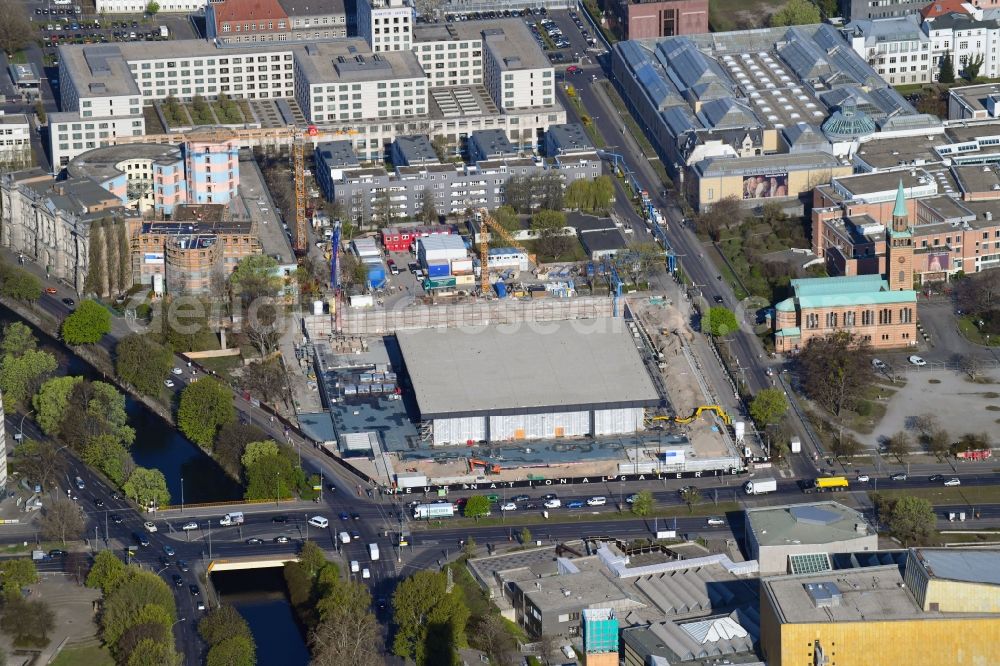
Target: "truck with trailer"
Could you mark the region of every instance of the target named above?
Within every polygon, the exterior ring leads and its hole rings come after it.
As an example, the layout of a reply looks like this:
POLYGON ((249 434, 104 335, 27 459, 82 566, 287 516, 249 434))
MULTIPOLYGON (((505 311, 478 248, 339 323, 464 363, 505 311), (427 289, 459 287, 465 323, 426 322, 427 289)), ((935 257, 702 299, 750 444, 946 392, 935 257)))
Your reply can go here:
POLYGON ((807 483, 803 489, 805 493, 824 492, 834 492, 847 490, 849 486, 848 478, 841 476, 833 476, 829 477, 821 477, 814 479, 807 483))
POLYGON ((762 478, 758 479, 751 479, 747 481, 744 487, 746 494, 751 495, 763 495, 777 490, 777 481, 773 478, 762 478))
POLYGON ((426 519, 448 517, 453 517, 455 514, 455 507, 452 503, 442 502, 443 503, 421 504, 416 505, 413 510, 413 515, 414 519, 426 519))

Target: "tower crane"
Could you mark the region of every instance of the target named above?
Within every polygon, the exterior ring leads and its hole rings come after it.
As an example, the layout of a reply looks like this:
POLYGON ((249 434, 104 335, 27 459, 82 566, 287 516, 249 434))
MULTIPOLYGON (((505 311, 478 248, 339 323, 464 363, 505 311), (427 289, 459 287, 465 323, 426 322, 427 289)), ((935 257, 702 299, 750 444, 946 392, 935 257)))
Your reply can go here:
POLYGON ((478 212, 481 224, 479 232, 480 240, 479 246, 481 274, 480 284, 481 294, 485 296, 490 291, 488 258, 490 234, 486 232, 486 228, 500 236, 506 242, 516 249, 528 255, 527 250, 510 235, 492 216, 486 208, 480 208, 478 212))

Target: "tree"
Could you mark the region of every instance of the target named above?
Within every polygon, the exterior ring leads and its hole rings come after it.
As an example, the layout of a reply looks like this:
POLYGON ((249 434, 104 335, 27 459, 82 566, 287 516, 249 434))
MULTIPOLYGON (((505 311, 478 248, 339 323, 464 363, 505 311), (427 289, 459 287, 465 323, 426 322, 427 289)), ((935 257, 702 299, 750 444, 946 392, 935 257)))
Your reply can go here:
POLYGON ((48 436, 58 436, 69 405, 71 395, 75 387, 83 381, 82 377, 64 376, 50 379, 45 382, 34 397, 32 403, 36 414, 35 419, 42 431, 48 436))
POLYGON ((255 456, 247 457, 254 444, 275 444, 272 442, 250 443, 243 459, 251 462, 244 462, 245 499, 250 500, 275 499, 286 499, 292 496, 294 490, 298 485, 303 473, 295 468, 295 463, 285 450, 279 447, 277 452, 270 452, 255 456))
POLYGON ((83 532, 85 526, 83 514, 78 504, 66 499, 61 494, 45 506, 40 526, 44 538, 52 540, 58 540, 65 546, 68 537, 73 538, 79 538, 83 532))
POLYGON ((207 653, 206 666, 256 666, 256 653, 254 639, 250 636, 239 635, 227 638, 211 647, 207 653))
POLYGON ((431 144, 438 159, 443 162, 447 160, 448 156, 448 138, 444 135, 438 134, 431 139, 431 144))
POLYGON ((488 613, 480 618, 474 627, 474 645, 488 656, 491 665, 498 666, 513 666, 520 663, 517 652, 517 647, 511 634, 508 630, 504 619, 497 613, 488 613))
POLYGON ((954 64, 950 53, 946 53, 940 60, 939 73, 938 82, 946 84, 951 84, 955 82, 955 75, 954 64))
POLYGON ((520 535, 520 542, 524 545, 529 545, 532 541, 532 534, 529 528, 526 526, 521 529, 520 535))
POLYGON ((715 306, 708 309, 707 326, 703 324, 703 330, 707 330, 712 336, 721 337, 737 332, 739 327, 734 313, 727 308, 720 306, 715 306))
POLYGON ((36 350, 37 345, 37 341, 30 327, 20 321, 15 321, 4 326, 3 333, 2 342, 0 342, 0 355, 5 356, 21 356, 27 352, 36 350))
POLYGON ((27 404, 49 374, 53 373, 58 366, 55 357, 48 352, 37 350, 30 350, 19 356, 6 355, 0 362, 0 388, 2 392, 5 412, 12 413, 20 404, 27 404))
POLYGON ((844 433, 841 429, 836 434, 831 446, 831 449, 835 456, 842 458, 852 458, 858 455, 861 450, 861 443, 851 433, 844 433))
POLYGON ((103 336, 111 331, 111 313, 94 300, 84 300, 63 322, 61 332, 62 339, 69 345, 94 344, 100 341, 103 336))
POLYGON ((777 388, 765 388, 757 393, 750 405, 750 415, 761 428, 779 422, 789 408, 788 402, 782 390, 777 388))
POLYGON ((521 230, 521 223, 517 213, 510 205, 502 205, 490 213, 495 222, 510 233, 515 233, 521 230))
POLYGON ((701 494, 699 489, 694 486, 687 486, 682 493, 682 499, 689 509, 689 513, 693 513, 693 506, 701 501, 701 494))
POLYGON ((814 24, 819 23, 821 19, 818 7, 808 0, 789 0, 783 8, 771 16, 771 25, 776 27, 783 26, 814 24))
POLYGON ((105 597, 109 596, 114 590, 126 580, 129 574, 129 568, 110 550, 102 550, 95 555, 93 564, 85 582, 87 587, 100 589, 105 597))
POLYGON ((306 570, 309 575, 313 577, 317 576, 321 570, 328 564, 326 557, 321 548, 314 541, 305 541, 299 554, 299 562, 306 570))
POLYGON ((234 420, 236 413, 231 390, 216 379, 209 377, 203 377, 190 384, 182 391, 178 410, 177 423, 184 435, 204 448, 209 448, 220 427, 234 420))
POLYGON ((921 440, 927 449, 929 453, 935 456, 939 462, 944 460, 949 451, 950 439, 947 432, 941 428, 937 428, 924 435, 921 436, 921 440))
POLYGON ((926 545, 932 540, 936 525, 936 518, 933 507, 928 500, 911 496, 902 496, 896 499, 885 500, 878 495, 876 503, 879 508, 879 515, 884 518, 892 535, 901 541, 904 546, 919 545, 926 545))
POLYGON ((983 369, 981 360, 974 355, 968 355, 963 357, 961 363, 961 369, 968 375, 970 380, 974 382, 978 380, 981 375, 983 369))
POLYGON ((982 315, 986 312, 1000 308, 1000 276, 992 271, 983 271, 965 277, 955 282, 955 295, 958 307, 968 315, 982 315))
POLYGON ((533 214, 531 220, 531 227, 532 231, 541 232, 561 232, 566 223, 566 216, 562 211, 543 209, 533 214))
POLYGON ((220 605, 207 613, 198 623, 198 632, 209 646, 214 645, 232 636, 241 635, 251 635, 248 624, 241 614, 231 605, 220 605))
POLYGON ((446 592, 447 578, 443 572, 419 571, 398 585, 392 599, 394 618, 397 629, 393 646, 394 653, 398 656, 415 660, 417 666, 433 666, 453 663, 456 649, 466 644, 465 628, 470 614, 463 601, 461 587, 456 587, 450 592, 446 592))
POLYGON ((504 190, 505 198, 511 209, 519 213, 529 213, 532 207, 533 195, 533 190, 532 177, 525 175, 514 175, 508 179, 504 185, 504 190))
POLYGON ((164 580, 154 573, 130 567, 127 576, 111 593, 105 596, 101 618, 102 636, 106 643, 114 647, 118 640, 130 627, 147 622, 159 622, 169 628, 176 618, 176 609, 173 593, 164 580))
POLYGON ((932 414, 918 415, 912 419, 912 427, 919 433, 921 437, 928 435, 939 427, 937 417, 932 414))
POLYGON ((0 581, 4 595, 9 602, 11 598, 20 597, 22 589, 37 583, 39 579, 36 565, 31 559, 23 558, 17 558, 0 561, 0 581))
POLYGON ((971 83, 975 81, 978 77, 983 64, 984 64, 984 57, 982 54, 978 54, 968 59, 964 67, 964 77, 971 83))
POLYGON ((0 5, 0 15, 3 19, 0 23, 0 46, 8 55, 12 55, 28 43, 34 32, 20 4, 12 0, 1 0, 0 5))
POLYGON ((251 302, 255 299, 267 296, 275 297, 282 287, 282 280, 279 274, 279 264, 271 255, 249 255, 240 260, 229 279, 230 287, 234 295, 239 295, 244 307, 248 307, 251 302))
POLYGON ((149 16, 154 16, 160 11, 160 7, 159 3, 155 0, 151 0, 147 5, 145 11, 149 16))
POLYGON ((638 516, 646 516, 650 514, 654 508, 655 500, 651 492, 647 490, 643 490, 637 493, 631 506, 632 513, 638 516))
POLYGON ((244 467, 248 467, 252 466, 265 457, 279 454, 278 444, 273 440, 264 440, 262 441, 252 442, 247 444, 243 455, 241 458, 241 462, 244 467))
POLYGON ((336 587, 323 597, 319 604, 320 620, 309 637, 314 666, 340 666, 344 664, 370 664, 377 666, 384 663, 381 654, 382 638, 379 623, 370 610, 371 598, 366 586, 357 581, 341 581, 337 577, 336 587))
POLYGON ((102 434, 91 438, 83 452, 82 457, 85 463, 98 469, 116 485, 122 486, 135 469, 134 461, 125 445, 112 435, 102 434))
POLYGON ((54 489, 58 487, 59 481, 66 477, 67 459, 60 451, 59 444, 52 440, 37 440, 27 439, 16 448, 16 465, 23 477, 48 489, 54 489))
POLYGON ((59 435, 61 440, 78 452, 84 452, 95 438, 106 435, 123 446, 129 446, 134 441, 135 431, 128 423, 128 417, 125 407, 124 395, 111 385, 100 381, 83 381, 75 384, 70 394, 64 416, 59 427, 59 435))
POLYGON ((976 450, 982 450, 991 448, 989 434, 985 433, 965 433, 960 437, 958 442, 953 445, 949 448, 952 455, 957 455, 958 453, 976 450))
POLYGON ((540 260, 545 261, 554 261, 566 254, 571 250, 573 241, 571 238, 550 230, 542 231, 541 237, 536 242, 535 249, 540 260))
POLYGON ((803 388, 807 396, 838 417, 842 410, 854 406, 862 397, 864 392, 873 382, 870 345, 862 339, 847 332, 838 332, 828 336, 811 338, 797 358, 803 388))
POLYGON ((612 203, 614 194, 614 185, 612 179, 608 176, 600 176, 592 180, 578 179, 573 181, 566 187, 564 195, 564 205, 568 208, 596 214, 608 214, 612 203))
POLYGON ((185 298, 174 300, 158 308, 157 315, 153 320, 151 328, 159 334, 161 343, 168 345, 176 352, 204 351, 219 348, 218 340, 210 325, 208 314, 211 308, 203 302, 185 298))
POLYGON ((232 476, 238 478, 242 470, 242 463, 241 459, 248 443, 266 439, 266 433, 255 426, 237 421, 232 421, 222 426, 216 438, 213 449, 215 460, 232 476))
POLYGON ((42 600, 27 600, 19 596, 8 599, 5 605, 0 625, 4 632, 11 636, 15 647, 41 648, 47 646, 49 642, 48 635, 55 627, 55 615, 48 603, 42 600))
POLYGON ((708 235, 712 240, 719 241, 722 230, 742 223, 743 213, 740 199, 734 196, 729 196, 722 199, 705 210, 701 211, 695 219, 695 228, 701 234, 708 235))
POLYGON ((485 516, 490 513, 490 502, 485 496, 479 495, 468 497, 463 509, 463 514, 467 517, 472 517, 477 518, 485 516))
POLYGON ((396 215, 396 211, 393 203, 391 199, 391 194, 388 188, 384 188, 375 193, 375 197, 372 206, 372 213, 371 217, 376 228, 382 228, 391 225, 396 215))
POLYGON ((142 394, 150 396, 159 395, 162 385, 162 380, 170 371, 173 364, 173 354, 171 350, 155 341, 151 335, 131 334, 119 340, 115 349, 116 372, 122 381, 132 386, 142 394))
POLYGON ((253 300, 248 307, 246 314, 242 322, 242 332, 245 338, 249 341, 262 357, 269 355, 276 350, 281 331, 282 317, 282 308, 279 302, 272 296, 262 296, 253 300))
POLYGON ((910 453, 911 438, 905 431, 899 431, 890 437, 886 442, 886 450, 889 454, 895 456, 900 461, 910 453))
POLYGON ((551 666, 551 655, 556 654, 560 657, 563 656, 558 653, 560 642, 558 638, 550 634, 542 634, 537 641, 537 651, 547 666, 551 666))
POLYGON ((141 507, 157 507, 169 505, 170 495, 163 473, 157 469, 149 469, 141 467, 136 467, 121 488, 128 497, 141 507))
POLYGON ((284 396, 287 386, 285 370, 277 359, 270 359, 265 361, 248 363, 242 370, 240 380, 241 387, 252 394, 260 395, 266 403, 274 404, 284 396))
POLYGON ((434 224, 438 222, 439 216, 436 206, 433 190, 429 187, 421 190, 420 197, 420 208, 418 216, 420 220, 426 224, 434 224))

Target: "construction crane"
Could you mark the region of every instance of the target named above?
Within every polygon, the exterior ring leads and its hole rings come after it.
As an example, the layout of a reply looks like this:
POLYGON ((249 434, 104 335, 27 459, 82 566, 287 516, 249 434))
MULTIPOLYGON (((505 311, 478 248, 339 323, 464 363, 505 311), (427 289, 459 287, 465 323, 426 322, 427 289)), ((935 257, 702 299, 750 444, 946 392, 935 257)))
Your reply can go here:
POLYGON ((527 250, 512 237, 492 216, 486 208, 481 208, 478 212, 480 217, 479 244, 481 275, 480 286, 482 295, 486 296, 490 291, 488 258, 490 234, 485 231, 487 227, 516 249, 527 254, 527 250))

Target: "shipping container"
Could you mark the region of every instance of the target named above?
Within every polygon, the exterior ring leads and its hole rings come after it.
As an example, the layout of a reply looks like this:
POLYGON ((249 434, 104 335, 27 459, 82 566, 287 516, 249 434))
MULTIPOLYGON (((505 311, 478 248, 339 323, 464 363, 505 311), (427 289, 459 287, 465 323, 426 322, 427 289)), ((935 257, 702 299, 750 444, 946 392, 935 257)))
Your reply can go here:
POLYGON ((448 277, 450 274, 450 265, 445 261, 444 263, 430 263, 426 265, 427 275, 430 278, 437 278, 448 277))
POLYGON ((473 274, 473 263, 471 259, 451 260, 451 273, 456 275, 473 274))
POLYGON ((442 277, 444 278, 429 279, 425 279, 422 284, 423 288, 426 290, 448 288, 455 286, 456 282, 454 277, 442 277))
POLYGON ((467 250, 461 237, 453 235, 436 235, 418 239, 417 244, 417 257, 423 263, 438 261, 448 261, 467 258, 467 250))
POLYGON ((467 275, 452 276, 456 282, 456 286, 464 286, 471 285, 475 284, 476 280, 475 276, 471 274, 467 275))

